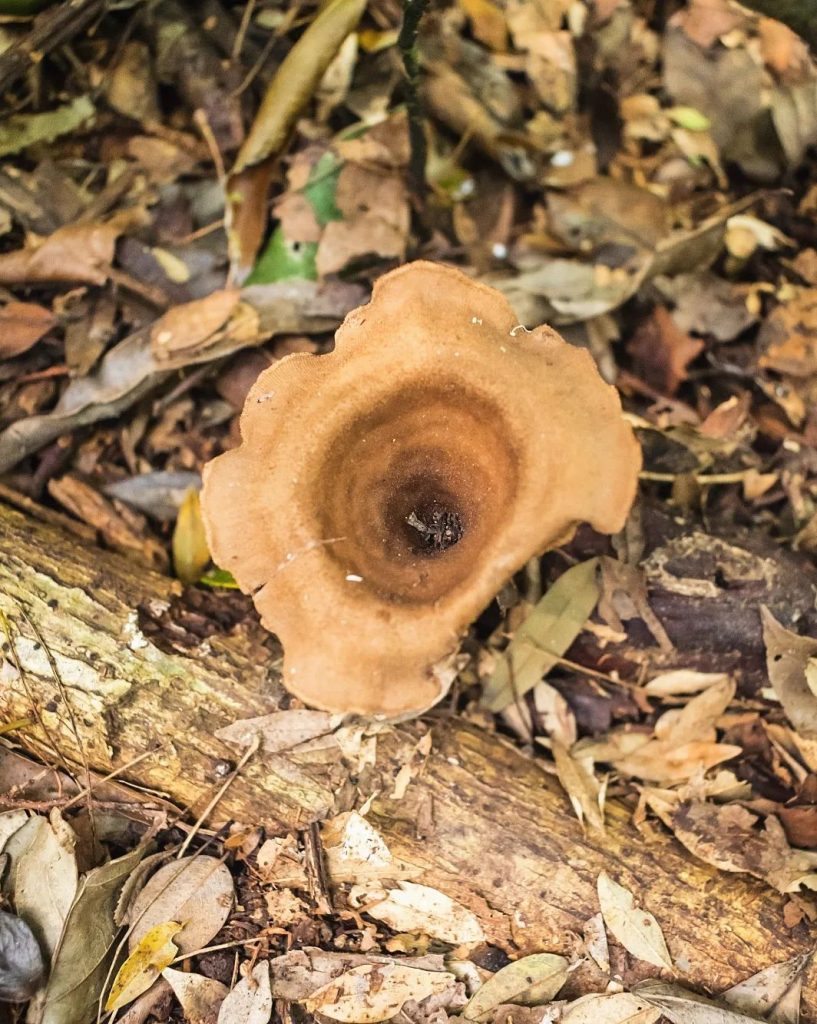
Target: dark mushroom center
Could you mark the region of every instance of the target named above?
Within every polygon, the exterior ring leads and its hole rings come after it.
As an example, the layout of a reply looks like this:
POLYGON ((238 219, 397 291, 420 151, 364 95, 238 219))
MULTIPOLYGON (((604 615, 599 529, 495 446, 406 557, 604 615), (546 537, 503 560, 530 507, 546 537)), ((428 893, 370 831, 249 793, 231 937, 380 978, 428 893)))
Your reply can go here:
POLYGON ((464 534, 464 528, 461 516, 454 510, 433 506, 431 509, 425 509, 418 513, 413 511, 406 517, 406 524, 418 534, 420 550, 432 552, 442 552, 457 544, 464 534))
POLYGON ((517 484, 518 458, 498 408, 458 382, 457 386, 422 386, 382 396, 373 411, 354 420, 336 441, 323 464, 316 501, 320 514, 322 536, 340 538, 327 549, 344 573, 351 574, 388 599, 402 603, 434 601, 463 584, 486 555, 514 501, 517 484))

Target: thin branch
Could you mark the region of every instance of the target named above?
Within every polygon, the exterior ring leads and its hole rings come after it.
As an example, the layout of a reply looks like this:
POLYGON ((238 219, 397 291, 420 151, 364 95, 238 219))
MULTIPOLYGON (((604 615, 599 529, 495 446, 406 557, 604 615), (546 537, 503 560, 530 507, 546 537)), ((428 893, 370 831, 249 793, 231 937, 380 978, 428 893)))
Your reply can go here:
POLYGON ((426 140, 421 103, 419 97, 420 63, 416 44, 420 22, 428 4, 428 0, 404 0, 403 21, 397 42, 402 58, 407 78, 407 104, 411 153, 409 168, 417 194, 421 197, 425 193, 426 140))

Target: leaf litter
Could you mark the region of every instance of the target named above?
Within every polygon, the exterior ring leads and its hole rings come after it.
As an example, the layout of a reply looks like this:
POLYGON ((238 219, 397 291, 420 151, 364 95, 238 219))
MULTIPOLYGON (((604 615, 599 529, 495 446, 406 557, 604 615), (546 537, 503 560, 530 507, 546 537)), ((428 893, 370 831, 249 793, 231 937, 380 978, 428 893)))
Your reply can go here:
MULTIPOLYGON (((612 551, 586 532, 526 569, 470 634, 455 710, 514 737, 559 781, 588 837, 602 835, 610 803, 626 799, 640 828, 667 828, 694 856, 720 870, 754 875, 786 895, 789 927, 806 926, 817 865, 817 739, 813 553, 817 550, 814 306, 817 198, 813 186, 815 63, 804 41, 780 22, 727 1, 689 0, 666 11, 636 3, 527 5, 464 1, 424 14, 417 45, 427 155, 425 196, 407 173, 412 154, 399 47, 400 12, 339 1, 299 12, 225 6, 217 33, 167 1, 122 35, 121 13, 106 12, 77 52, 44 47, 36 85, 22 79, 0 146, 11 158, 0 171, 0 482, 20 501, 42 501, 136 563, 176 575, 193 595, 201 577, 238 610, 230 628, 245 629, 247 608, 209 557, 192 496, 203 462, 238 439, 237 411, 257 370, 295 351, 326 352, 335 327, 388 266, 417 254, 458 263, 510 296, 521 324, 554 321, 617 383, 646 452, 641 501, 612 551)), ((220 728, 216 738, 239 759, 259 743, 272 770, 329 771, 347 801, 318 831, 324 882, 305 834, 265 835, 251 822, 203 840, 201 853, 156 867, 116 815, 121 842, 112 843, 51 791, 50 813, 0 820, 7 857, 2 918, 20 956, 0 962, 0 991, 34 996, 30 1019, 80 1023, 111 999, 135 1009, 176 998, 190 1020, 267 1020, 275 998, 337 1020, 514 1019, 533 1002, 538 1020, 607 1021, 795 1019, 808 962, 773 965, 713 1000, 675 986, 573 993, 582 963, 562 950, 512 948, 510 964, 485 959, 486 910, 464 906, 461 887, 394 857, 377 827, 384 795, 420 820, 412 787, 431 751, 431 734, 383 781, 375 772, 394 734, 293 706, 220 728), (121 963, 135 965, 140 984, 110 993, 121 963), (177 940, 194 973, 162 965, 177 940), (145 948, 175 920, 183 930, 142 959, 145 948), (163 980, 133 1003, 125 999, 162 970, 163 980)), ((670 970, 673 935, 643 909, 651 895, 602 876, 598 893, 611 943, 658 970, 670 970)), ((594 965, 609 976, 607 940, 598 916, 576 926, 594 965)), ((36 24, 24 20, 3 27, 13 48, 36 24)))

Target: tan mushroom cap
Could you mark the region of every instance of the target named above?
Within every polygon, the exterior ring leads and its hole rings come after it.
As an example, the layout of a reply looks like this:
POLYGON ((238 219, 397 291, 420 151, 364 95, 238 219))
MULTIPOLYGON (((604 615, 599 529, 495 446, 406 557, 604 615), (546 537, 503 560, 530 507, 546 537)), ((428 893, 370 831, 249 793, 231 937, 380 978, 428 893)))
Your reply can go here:
POLYGON ((461 634, 509 578, 531 557, 567 540, 582 520, 605 534, 621 530, 634 497, 641 460, 639 446, 623 416, 617 391, 602 381, 588 352, 571 346, 547 326, 526 332, 501 294, 446 266, 416 261, 378 279, 370 303, 350 313, 338 330, 332 354, 292 354, 261 373, 248 396, 241 420, 242 445, 205 466, 203 507, 213 558, 251 594, 265 626, 279 636, 284 648, 284 683, 307 704, 332 711, 394 716, 425 710, 444 694, 432 666, 456 649, 461 634), (451 529, 442 540, 440 523, 451 529))

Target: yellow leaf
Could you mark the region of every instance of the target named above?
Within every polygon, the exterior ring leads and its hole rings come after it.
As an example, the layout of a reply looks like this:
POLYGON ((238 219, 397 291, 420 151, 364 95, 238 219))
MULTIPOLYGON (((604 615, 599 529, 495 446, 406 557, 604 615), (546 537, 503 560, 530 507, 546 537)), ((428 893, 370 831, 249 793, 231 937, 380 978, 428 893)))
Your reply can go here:
POLYGON ((150 987, 162 971, 172 963, 178 952, 177 948, 171 940, 183 927, 180 923, 171 921, 154 926, 144 936, 120 968, 113 982, 105 1007, 106 1012, 117 1010, 138 997, 150 987))
POLYGON ((192 486, 186 493, 179 510, 172 541, 173 558, 176 575, 184 584, 192 584, 198 581, 210 561, 210 555, 201 513, 198 491, 192 486))

